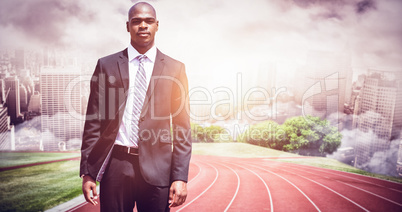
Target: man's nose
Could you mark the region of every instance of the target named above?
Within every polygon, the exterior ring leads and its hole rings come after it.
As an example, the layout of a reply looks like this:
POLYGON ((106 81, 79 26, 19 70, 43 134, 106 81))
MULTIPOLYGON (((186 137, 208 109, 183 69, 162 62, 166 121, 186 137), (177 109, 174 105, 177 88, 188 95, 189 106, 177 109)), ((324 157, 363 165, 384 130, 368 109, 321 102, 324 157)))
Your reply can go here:
POLYGON ((139 26, 141 28, 146 28, 147 26, 148 25, 144 22, 146 21, 142 21, 139 26))

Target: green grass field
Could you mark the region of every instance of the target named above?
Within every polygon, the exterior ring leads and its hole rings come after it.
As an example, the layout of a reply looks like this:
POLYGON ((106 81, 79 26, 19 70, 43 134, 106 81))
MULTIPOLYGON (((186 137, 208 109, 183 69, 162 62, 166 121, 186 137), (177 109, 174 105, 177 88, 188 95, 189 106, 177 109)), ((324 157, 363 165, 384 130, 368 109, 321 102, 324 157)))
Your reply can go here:
MULTIPOLYGON (((11 170, 0 172, 0 211, 42 211, 53 207, 69 200, 81 194, 81 179, 78 177, 79 173, 79 160, 74 161, 67 161, 35 166, 11 170)), ((369 173, 344 164, 332 159, 317 157, 307 157, 303 158, 302 156, 261 147, 243 143, 193 143, 193 154, 200 155, 209 155, 231 157, 241 157, 245 158, 260 157, 272 158, 272 160, 320 167, 344 171, 351 172, 394 181, 402 183, 402 179, 369 173)), ((0 153, 2 167, 6 164, 18 165, 44 161, 75 157, 79 155, 78 153, 0 153)))
POLYGON ((81 194, 81 181, 79 177, 79 160, 74 161, 67 161, 48 164, 23 168, 0 172, 0 191, 0 211, 43 211, 50 208, 67 201, 81 194))
POLYGON ((56 160, 70 158, 77 157, 81 156, 79 152, 75 153, 51 153, 39 152, 35 153, 23 152, 0 152, 0 167, 5 167, 21 165, 40 162, 56 160))

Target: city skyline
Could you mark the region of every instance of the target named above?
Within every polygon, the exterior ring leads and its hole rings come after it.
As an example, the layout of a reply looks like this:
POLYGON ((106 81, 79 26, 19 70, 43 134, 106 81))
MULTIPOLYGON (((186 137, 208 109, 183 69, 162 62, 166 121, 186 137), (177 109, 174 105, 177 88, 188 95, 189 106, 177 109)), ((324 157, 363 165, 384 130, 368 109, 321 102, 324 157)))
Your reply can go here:
MULTIPOLYGON (((402 74, 402 51, 401 47, 402 22, 399 17, 402 3, 395 0, 377 1, 373 0, 331 1, 300 0, 274 1, 235 2, 227 0, 195 2, 178 0, 173 3, 166 1, 149 1, 156 7, 160 24, 156 44, 162 51, 185 63, 189 81, 193 119, 200 123, 230 126, 234 124, 249 125, 268 120, 273 120, 282 123, 289 117, 310 114, 335 120, 340 131, 359 124, 358 120, 351 119, 352 124, 346 123, 356 107, 360 107, 364 98, 352 85, 363 74, 373 69, 402 74), (344 105, 350 111, 344 114, 344 105), (320 87, 310 87, 320 82, 320 87)), ((14 105, 6 112, 10 114, 10 122, 14 124, 39 114, 26 112, 41 111, 44 118, 55 114, 43 114, 49 107, 41 107, 50 98, 41 92, 41 71, 49 68, 56 73, 62 68, 74 66, 82 72, 78 77, 89 78, 99 57, 124 49, 129 42, 125 26, 127 9, 134 1, 101 2, 93 4, 82 1, 60 1, 56 3, 49 0, 39 0, 31 2, 7 1, 0 2, 0 19, 1 85, 6 88, 1 94, 3 99, 6 93, 8 105, 14 105), (29 105, 30 98, 36 101, 36 106, 29 105)), ((5 108, 0 107, 3 130, 7 119, 4 115, 5 108)), ((63 88, 59 88, 57 98, 61 98, 63 88)), ((79 98, 82 109, 78 109, 81 114, 84 100, 79 98)), ((52 132, 50 138, 56 134, 52 132)))
MULTIPOLYGON (((36 140, 34 145, 25 145, 23 141, 26 137, 17 137, 19 145, 23 144, 24 148, 39 148, 43 150, 66 150, 79 148, 79 142, 83 124, 88 87, 89 76, 83 74, 84 68, 75 63, 66 66, 63 61, 75 61, 75 59, 51 56, 55 62, 50 65, 41 65, 38 80, 32 86, 26 75, 18 72, 22 69, 22 73, 31 72, 23 69, 21 65, 16 69, 18 62, 14 60, 17 54, 10 58, 13 65, 7 66, 15 69, 12 75, 8 74, 8 81, 17 82, 19 78, 24 78, 24 83, 28 83, 27 87, 37 87, 38 92, 33 88, 28 89, 33 91, 29 97, 34 104, 25 106, 32 109, 21 114, 26 120, 30 119, 29 114, 35 114, 33 109, 38 110, 40 107, 40 127, 42 133, 39 144, 36 140), (79 96, 73 97, 79 89, 79 96), (72 131, 68 126, 74 126, 72 131)), ((230 89, 221 87, 210 92, 207 88, 190 90, 190 103, 193 103, 191 109, 192 121, 203 126, 217 125, 223 127, 233 139, 252 125, 269 119, 281 124, 288 118, 303 115, 315 115, 313 114, 303 114, 302 108, 306 102, 300 101, 292 93, 301 88, 295 87, 287 87, 277 95, 270 94, 276 91, 268 88, 275 88, 275 81, 265 81, 261 74, 260 77, 254 78, 255 86, 247 90, 234 91, 229 99, 230 89), (196 108, 197 104, 202 105, 206 93, 210 97, 210 105, 206 108, 196 108), (197 120, 199 111, 210 118, 197 120), (239 99, 242 106, 238 108, 239 99), (202 96, 193 95, 198 92, 202 96)), ((351 78, 351 72, 348 76, 333 70, 349 70, 348 65, 336 63, 332 66, 328 63, 319 67, 310 66, 310 72, 306 73, 305 77, 315 76, 320 79, 311 82, 319 83, 327 80, 325 75, 335 82, 328 83, 322 88, 335 89, 330 95, 318 93, 312 95, 308 94, 308 86, 302 88, 310 98, 314 97, 320 102, 328 101, 327 97, 335 94, 337 103, 326 102, 335 107, 328 111, 328 107, 324 108, 328 115, 320 118, 332 119, 329 115, 337 114, 334 125, 338 125, 338 131, 350 130, 354 128, 348 128, 344 117, 349 117, 346 108, 349 104, 361 107, 362 95, 359 95, 360 90, 355 91, 356 87, 364 87, 365 80, 372 70, 368 70, 367 75, 360 75, 357 81, 353 81, 353 86, 345 86, 346 78, 351 78), (357 92, 357 98, 345 98, 348 93, 357 92), (339 105, 345 105, 345 111, 339 107, 339 105), (336 78, 331 77, 335 72, 336 78)), ((275 64, 269 63, 262 69, 270 68, 270 74, 266 74, 265 79, 276 74, 275 64)), ((241 88, 244 80, 241 74, 237 77, 240 82, 237 86, 241 88)), ((330 54, 323 58, 338 61, 334 55, 330 54)), ((4 149, 15 148, 15 145, 2 145, 4 149)), ((11 86, 1 83, 6 88, 11 92, 11 86)), ((42 57, 42 61, 48 61, 49 55, 42 57)), ((26 89, 18 89, 17 91, 26 93, 26 89)), ((2 70, 1 75, 7 75, 7 71, 2 70)), ((321 60, 316 60, 311 63, 319 63, 321 60)), ((353 118, 353 122, 358 122, 358 119, 353 118)), ((379 150, 387 150, 386 146, 379 150)), ((357 111, 352 105, 351 109, 357 111)), ((307 71, 306 67, 300 67, 307 71)), ((20 87, 25 88, 22 83, 20 87)), ((373 98, 366 95, 368 99, 373 98)), ((311 111, 318 114, 316 110, 311 111)), ((6 92, 2 91, 2 96, 6 92)), ((359 113, 354 113, 359 117, 359 113)), ((21 56, 21 50, 18 51, 21 56)))

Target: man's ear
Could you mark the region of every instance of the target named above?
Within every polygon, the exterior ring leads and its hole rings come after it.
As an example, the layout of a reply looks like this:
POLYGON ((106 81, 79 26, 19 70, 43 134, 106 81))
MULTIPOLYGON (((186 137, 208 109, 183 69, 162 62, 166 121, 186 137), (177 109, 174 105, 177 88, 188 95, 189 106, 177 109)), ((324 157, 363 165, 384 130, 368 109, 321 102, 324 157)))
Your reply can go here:
POLYGON ((127 20, 126 25, 127 32, 130 32, 129 27, 129 20, 128 22, 127 20))
POLYGON ((158 31, 159 25, 159 21, 157 19, 156 23, 156 27, 157 25, 156 31, 158 31))

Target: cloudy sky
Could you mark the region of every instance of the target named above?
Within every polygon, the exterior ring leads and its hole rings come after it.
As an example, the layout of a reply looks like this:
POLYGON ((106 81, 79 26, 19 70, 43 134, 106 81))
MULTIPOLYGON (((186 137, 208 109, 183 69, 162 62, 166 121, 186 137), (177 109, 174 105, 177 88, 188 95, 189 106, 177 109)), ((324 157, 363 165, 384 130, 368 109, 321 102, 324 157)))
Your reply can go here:
MULTIPOLYGON (((280 67, 278 77, 294 74, 296 67, 305 63, 307 53, 311 51, 340 52, 351 56, 353 69, 356 73, 361 72, 372 66, 388 70, 402 70, 402 1, 398 0, 256 0, 249 1, 231 0, 205 0, 201 1, 185 0, 154 0, 149 2, 155 6, 160 24, 156 45, 165 53, 184 62, 187 68, 190 83, 193 87, 201 85, 215 87, 236 82, 236 73, 240 72, 244 75, 256 75, 259 65, 267 61, 273 61, 280 67)), ((69 52, 80 52, 83 56, 93 59, 93 67, 97 58, 121 50, 129 44, 129 35, 126 31, 125 24, 128 8, 136 1, 122 0, 111 1, 101 0, 29 0, 1 0, 0 5, 0 49, 10 49, 16 47, 24 47, 28 49, 42 49, 46 47, 54 48, 69 52)))

